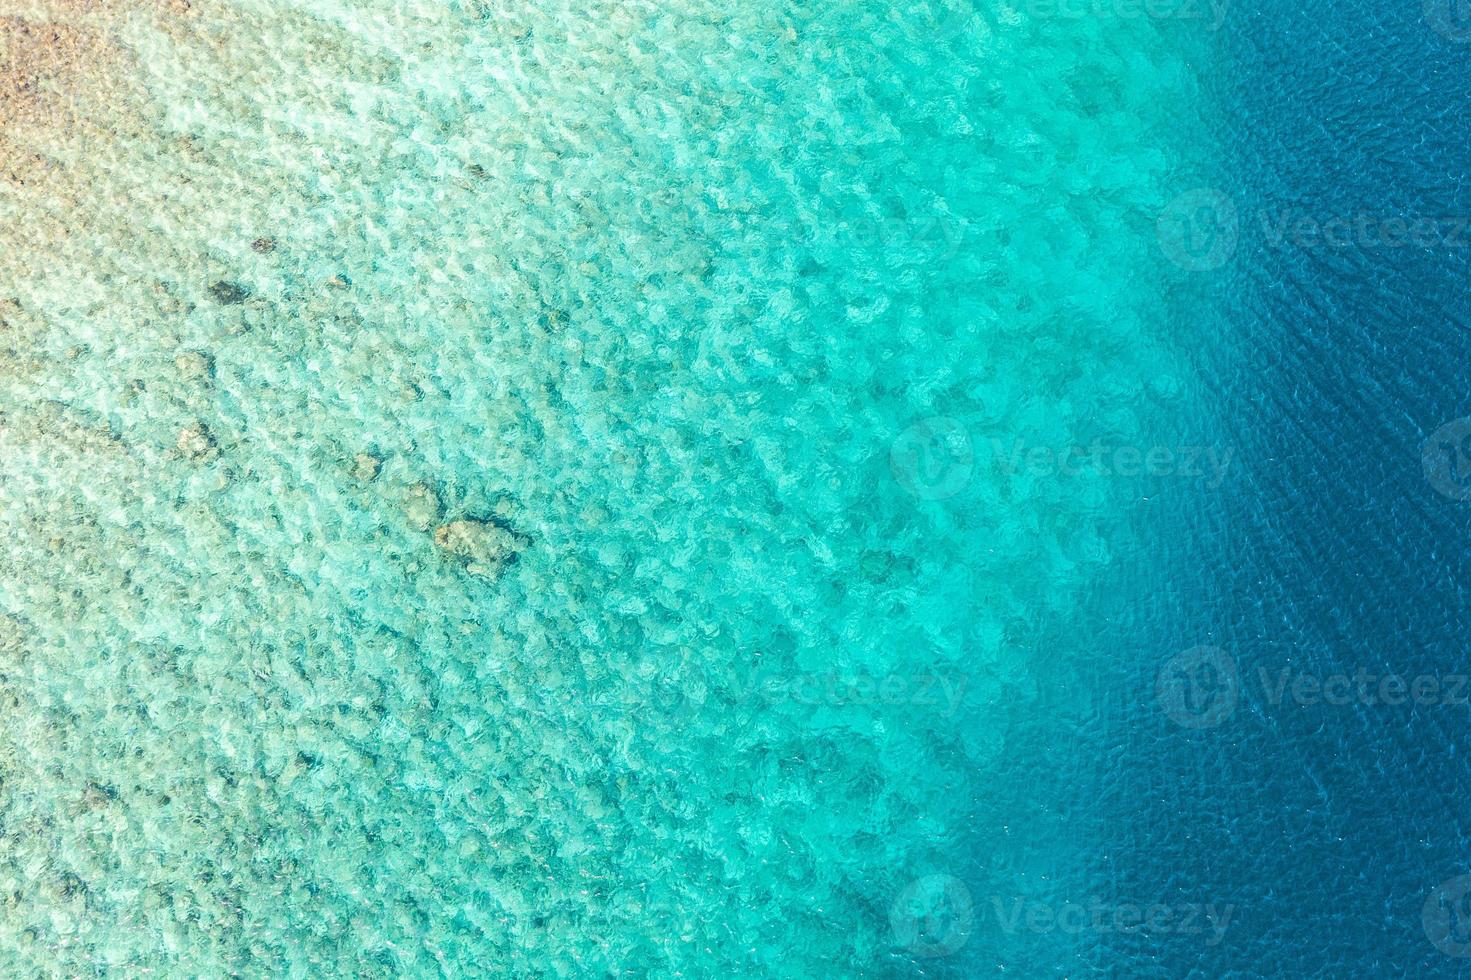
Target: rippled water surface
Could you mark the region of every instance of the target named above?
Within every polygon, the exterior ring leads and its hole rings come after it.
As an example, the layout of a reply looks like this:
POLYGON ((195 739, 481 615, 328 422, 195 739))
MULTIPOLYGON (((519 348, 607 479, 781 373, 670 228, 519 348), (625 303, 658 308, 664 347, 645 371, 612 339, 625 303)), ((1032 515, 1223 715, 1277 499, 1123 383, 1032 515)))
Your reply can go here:
POLYGON ((1260 676, 1456 672, 1465 565, 1459 429, 1422 450, 1432 431, 1464 414, 1465 258, 1446 237, 1386 250, 1355 237, 1358 217, 1455 220, 1464 199, 1464 48, 1454 13, 1227 4, 633 3, 208 0, 96 8, 58 2, 0 5, 8 73, 0 119, 0 971, 37 976, 1060 976, 1449 971, 1459 951, 1459 706, 1306 703, 1260 676))

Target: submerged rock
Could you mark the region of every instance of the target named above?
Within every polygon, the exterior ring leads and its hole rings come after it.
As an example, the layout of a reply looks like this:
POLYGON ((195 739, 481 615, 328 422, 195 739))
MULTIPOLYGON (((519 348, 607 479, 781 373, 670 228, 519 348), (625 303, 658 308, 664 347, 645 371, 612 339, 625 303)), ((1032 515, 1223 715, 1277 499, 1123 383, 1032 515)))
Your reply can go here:
POLYGON ((437 547, 460 561, 471 574, 494 579, 517 555, 521 546, 517 536, 505 528, 493 522, 471 519, 461 519, 439 526, 434 533, 434 540, 437 547))
POLYGON ((242 303, 249 297, 250 293, 248 288, 238 283, 224 280, 220 280, 212 284, 209 288, 210 295, 219 303, 223 305, 234 305, 242 303))
POLYGON ((177 449, 185 458, 195 462, 207 462, 217 457, 219 452, 215 439, 203 422, 195 422, 181 430, 176 445, 177 449))
POLYGON ((436 492, 426 484, 418 483, 408 488, 404 495, 404 512, 410 526, 417 531, 427 531, 438 523, 442 515, 442 505, 436 492))
POLYGON ((355 456, 353 472, 354 477, 363 482, 371 482, 378 476, 382 463, 381 458, 369 453, 360 453, 355 456))
POLYGON ((175 359, 176 366, 182 376, 189 379, 205 379, 211 377, 214 372, 214 360, 210 355, 196 351, 186 351, 178 355, 175 359))
POLYGON ((264 236, 254 239, 251 245, 252 250, 260 254, 267 254, 275 250, 277 246, 277 240, 273 237, 264 236))

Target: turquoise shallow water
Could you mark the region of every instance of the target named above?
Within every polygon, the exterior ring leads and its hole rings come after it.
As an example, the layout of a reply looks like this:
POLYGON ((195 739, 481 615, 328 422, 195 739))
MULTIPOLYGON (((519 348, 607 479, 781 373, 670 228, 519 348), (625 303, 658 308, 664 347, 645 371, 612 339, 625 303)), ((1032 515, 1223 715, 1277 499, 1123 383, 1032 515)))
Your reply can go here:
POLYGON ((1193 389, 1176 304, 1183 270, 1161 277, 1154 216, 1205 166, 1194 71, 1206 38, 1199 24, 859 4, 200 4, 164 21, 142 11, 109 28, 128 55, 130 108, 80 108, 112 141, 28 133, 52 175, 0 197, 25 261, 7 260, 0 472, 4 831, 0 960, 18 972, 198 975, 902 975, 1064 963, 1076 938, 1004 935, 974 921, 989 895, 1046 895, 1089 838, 1057 813, 1046 773, 1086 704, 1058 683, 1100 654, 1078 610, 1131 550, 1134 483, 1015 464, 1014 452, 1107 442, 1147 449, 1193 389))

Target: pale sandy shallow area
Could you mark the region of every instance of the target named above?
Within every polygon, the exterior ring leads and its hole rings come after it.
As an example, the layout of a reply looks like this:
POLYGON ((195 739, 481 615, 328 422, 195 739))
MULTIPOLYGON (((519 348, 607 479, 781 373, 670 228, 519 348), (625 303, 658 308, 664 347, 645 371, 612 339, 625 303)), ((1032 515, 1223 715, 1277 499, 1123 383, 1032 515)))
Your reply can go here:
POLYGON ((0 968, 41 974, 300 975, 598 975, 618 967, 664 975, 845 975, 894 965, 893 901, 915 878, 976 862, 1014 888, 1046 863, 1007 839, 1055 817, 989 811, 985 790, 1039 747, 1015 721, 1035 700, 1036 621, 1065 611, 1109 555, 1108 514, 1120 490, 1096 482, 1065 487, 977 470, 961 509, 913 499, 890 473, 889 442, 917 418, 954 413, 982 440, 993 429, 1059 447, 1138 429, 1138 378, 1163 399, 1176 387, 1149 318, 1156 300, 1116 270, 1155 262, 1148 230, 1176 164, 1160 149, 1137 154, 1136 116, 1153 113, 1159 94, 1123 69, 1142 59, 1179 85, 1189 73, 1152 24, 1089 25, 1076 52, 1053 26, 995 39, 978 26, 935 45, 886 6, 734 10, 723 4, 240 4, 0 6, 6 62, 0 116, 0 968), (858 701, 817 707, 770 695, 757 679, 833 672, 963 678, 964 704, 858 701), (895 223, 961 229, 967 241, 854 233, 895 223), (1048 169, 1086 144, 1117 163, 1048 169), (1095 112, 1101 77, 1120 110, 1095 112), (1019 220, 1042 209, 1053 219, 1045 234, 1019 220))

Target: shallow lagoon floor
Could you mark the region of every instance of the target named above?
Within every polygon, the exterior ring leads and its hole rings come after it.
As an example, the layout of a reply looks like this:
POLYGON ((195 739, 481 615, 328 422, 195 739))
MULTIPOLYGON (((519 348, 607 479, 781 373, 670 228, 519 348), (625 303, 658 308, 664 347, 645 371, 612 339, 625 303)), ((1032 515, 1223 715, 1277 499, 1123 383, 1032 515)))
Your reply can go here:
POLYGON ((1193 393, 1175 291, 1187 273, 1160 261, 1155 218, 1201 168, 1198 24, 1057 18, 881 4, 192 2, 154 5, 5 4, 0 31, 14 57, 0 188, 0 693, 0 966, 17 973, 211 975, 898 975, 1065 962, 1077 938, 960 933, 948 878, 1006 895, 1046 894, 1089 844, 1089 828, 1060 818, 1045 770, 1079 706, 1050 681, 1096 656, 1078 610, 1132 548, 1134 487, 1091 473, 1072 480, 1001 464, 992 445, 1146 444, 1193 393))

